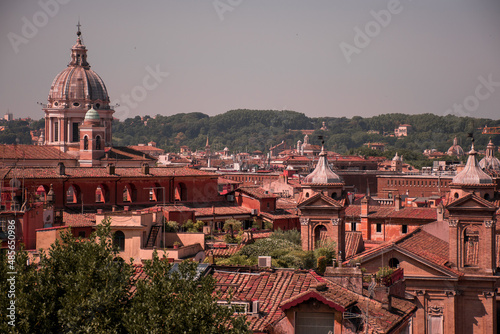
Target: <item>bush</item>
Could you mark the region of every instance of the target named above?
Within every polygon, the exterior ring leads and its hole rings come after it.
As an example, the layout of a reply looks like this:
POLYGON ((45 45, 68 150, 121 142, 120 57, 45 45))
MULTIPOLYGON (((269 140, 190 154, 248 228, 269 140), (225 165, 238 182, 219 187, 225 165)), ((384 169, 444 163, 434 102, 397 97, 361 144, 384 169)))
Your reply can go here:
POLYGON ((179 224, 175 221, 168 221, 165 225, 165 231, 168 232, 173 233, 178 231, 179 229, 179 224))
POLYGON ((242 222, 238 220, 234 219, 227 219, 224 224, 223 229, 225 232, 229 232, 231 229, 232 227, 232 231, 235 232, 242 230, 242 222))
POLYGON ((325 271, 327 266, 327 257, 325 256, 319 256, 317 260, 317 269, 318 273, 323 274, 324 274, 325 271))
POLYGON ((286 240, 291 242, 299 246, 301 246, 301 235, 299 231, 295 230, 293 230, 283 231, 279 229, 275 231, 270 235, 271 240, 272 239, 277 239, 286 240))

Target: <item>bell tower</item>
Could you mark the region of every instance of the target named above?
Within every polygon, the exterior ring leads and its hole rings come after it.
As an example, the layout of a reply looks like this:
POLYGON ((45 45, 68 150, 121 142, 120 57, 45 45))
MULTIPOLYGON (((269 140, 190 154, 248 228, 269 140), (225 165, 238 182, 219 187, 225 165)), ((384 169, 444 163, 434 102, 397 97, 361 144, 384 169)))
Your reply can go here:
POLYGON ((80 152, 79 163, 81 167, 87 167, 100 166, 100 162, 99 159, 103 157, 105 149, 104 143, 105 129, 100 123, 101 121, 99 115, 95 109, 91 108, 86 113, 83 124, 79 127, 80 137, 80 152))

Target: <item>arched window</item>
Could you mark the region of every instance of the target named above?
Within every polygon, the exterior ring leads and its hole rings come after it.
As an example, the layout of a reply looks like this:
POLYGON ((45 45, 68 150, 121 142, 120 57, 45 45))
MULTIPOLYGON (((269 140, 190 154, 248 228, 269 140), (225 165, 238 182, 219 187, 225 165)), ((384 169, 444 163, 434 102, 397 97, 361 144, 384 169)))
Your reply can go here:
POLYGON ((95 141, 95 149, 97 150, 101 150, 101 138, 98 134, 98 136, 96 136, 95 141))
POLYGON ((484 197, 485 200, 489 200, 490 198, 490 196, 487 192, 484 196, 484 197))
POLYGON ((457 199, 459 198, 459 196, 458 192, 455 192, 454 194, 454 198, 457 199))
POLYGON ((47 201, 46 200, 47 191, 45 187, 46 186, 41 185, 37 188, 36 192, 36 196, 38 201, 43 202, 47 201))
POLYGON ((397 268, 399 267, 399 263, 400 263, 398 259, 396 258, 391 258, 389 261, 389 267, 392 268, 397 268))
POLYGON ((176 199, 180 201, 187 201, 188 196, 187 192, 187 188, 185 184, 183 183, 179 183, 176 190, 176 199))
POLYGON ((96 188, 95 195, 95 202, 98 203, 104 203, 105 201, 105 193, 103 187, 100 186, 100 185, 96 188))
POLYGON ((113 245, 120 251, 124 251, 125 249, 125 236, 123 232, 121 231, 116 231, 114 234, 113 245))
POLYGON ((84 136, 84 150, 88 150, 89 143, 88 136, 84 136))
POLYGON ((317 247, 319 242, 322 241, 326 241, 327 239, 327 228, 323 225, 318 225, 314 230, 314 236, 315 246, 317 247))
POLYGON ((122 198, 123 202, 131 202, 131 192, 128 186, 125 186, 123 190, 122 198))
POLYGON ((331 195, 332 200, 333 199, 336 199, 337 197, 337 193, 335 192, 334 191, 331 195))
POLYGON ((73 204, 77 203, 77 192, 75 188, 71 185, 70 185, 66 193, 66 202, 69 204, 73 204))

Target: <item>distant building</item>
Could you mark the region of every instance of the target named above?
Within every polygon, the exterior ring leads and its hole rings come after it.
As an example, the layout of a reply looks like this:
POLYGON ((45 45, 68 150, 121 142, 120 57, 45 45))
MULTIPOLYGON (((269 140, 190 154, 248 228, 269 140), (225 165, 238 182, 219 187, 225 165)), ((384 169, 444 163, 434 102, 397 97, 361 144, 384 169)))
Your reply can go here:
POLYGON ((408 124, 400 124, 394 131, 394 133, 396 137, 401 137, 408 136, 409 132, 410 133, 412 126, 408 124))
POLYGON ((12 121, 13 119, 13 114, 9 112, 7 112, 4 116, 4 120, 8 121, 12 121))
POLYGON ((366 143, 363 145, 369 146, 367 147, 373 150, 384 151, 385 149, 385 144, 383 143, 366 143))

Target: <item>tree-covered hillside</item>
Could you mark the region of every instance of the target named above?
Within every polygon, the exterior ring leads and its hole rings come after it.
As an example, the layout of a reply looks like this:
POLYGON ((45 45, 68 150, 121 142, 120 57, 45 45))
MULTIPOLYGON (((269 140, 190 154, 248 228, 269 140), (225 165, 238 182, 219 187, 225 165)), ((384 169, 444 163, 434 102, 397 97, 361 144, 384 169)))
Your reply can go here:
MULTIPOLYGON (((208 136, 213 150, 222 150, 225 146, 234 152, 259 150, 265 152, 272 146, 284 141, 289 145, 296 145, 297 140, 303 140, 303 135, 297 131, 289 131, 302 129, 317 130, 310 137, 310 143, 319 144, 318 134, 324 136, 326 148, 341 153, 348 153, 363 146, 366 142, 384 142, 389 150, 410 150, 418 152, 434 148, 440 151, 446 151, 452 144, 453 139, 456 135, 462 145, 468 145, 467 136, 468 132, 474 132, 478 148, 485 148, 490 136, 481 134, 480 126, 500 126, 500 120, 481 119, 468 117, 442 116, 431 114, 408 115, 402 114, 388 114, 367 118, 356 116, 349 118, 324 117, 311 118, 301 113, 290 111, 264 110, 239 110, 229 111, 213 117, 200 113, 178 114, 171 116, 157 115, 154 119, 150 117, 127 119, 123 122, 115 122, 113 129, 113 136, 115 145, 130 145, 155 141, 158 146, 169 151, 178 151, 181 145, 187 145, 193 150, 204 148, 208 136), (408 137, 401 139, 389 136, 399 124, 411 124, 413 130, 408 137), (328 131, 320 130, 323 121, 328 131), (379 134, 372 132, 377 130, 379 134)), ((496 145, 500 144, 500 136, 492 136, 496 145)))
MULTIPOLYGON (((192 150, 203 150, 208 136, 212 150, 221 150, 227 147, 233 152, 252 151, 259 150, 267 153, 269 148, 284 141, 290 146, 295 146, 298 140, 303 140, 304 136, 299 130, 316 130, 309 138, 311 144, 320 144, 319 135, 324 137, 326 149, 343 154, 352 153, 367 154, 362 148, 365 142, 381 142, 386 144, 387 154, 391 154, 395 151, 408 153, 420 154, 426 149, 435 149, 445 152, 452 144, 453 138, 457 136, 460 144, 466 149, 470 143, 467 139, 467 133, 474 132, 477 148, 484 149, 490 136, 481 134, 480 128, 486 126, 500 126, 500 120, 483 119, 468 117, 458 117, 453 115, 441 116, 430 114, 407 115, 403 114, 387 114, 365 118, 358 116, 348 117, 308 117, 301 113, 291 111, 238 109, 211 117, 202 113, 177 114, 170 116, 161 115, 130 118, 120 122, 116 120, 113 125, 113 142, 115 146, 135 145, 152 141, 156 142, 157 146, 171 152, 178 152, 181 145, 186 145, 192 150), (399 124, 411 124, 413 130, 409 136, 401 139, 389 136, 399 124), (324 121, 328 131, 320 130, 324 121)), ((43 119, 29 124, 25 121, 0 121, 4 131, 0 131, 0 143, 16 143, 31 143, 29 131, 43 128, 44 123, 43 119)), ((492 139, 496 145, 500 145, 500 136, 493 134, 492 139)))

